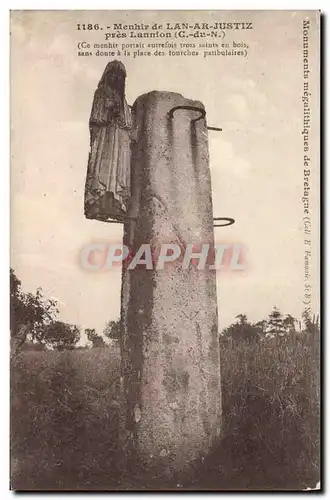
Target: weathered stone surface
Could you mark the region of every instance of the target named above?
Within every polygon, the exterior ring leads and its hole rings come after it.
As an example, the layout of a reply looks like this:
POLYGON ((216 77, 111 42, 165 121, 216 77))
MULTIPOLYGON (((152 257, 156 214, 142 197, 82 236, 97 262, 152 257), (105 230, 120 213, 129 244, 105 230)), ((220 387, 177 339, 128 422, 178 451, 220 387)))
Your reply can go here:
MULTIPOLYGON (((123 269, 122 299, 122 318, 124 329, 122 347, 126 409, 126 430, 131 439, 130 443, 146 466, 159 467, 166 476, 170 477, 207 452, 220 434, 221 412, 220 366, 219 356, 215 270, 198 270, 195 265, 184 270, 180 261, 166 266, 164 270, 147 270, 143 265, 133 270, 123 269)), ((154 91, 139 97, 133 107, 137 125, 136 142, 132 150, 132 204, 129 214, 138 218, 125 224, 124 242, 136 250, 141 244, 150 243, 157 249, 161 243, 178 243, 184 251, 187 244, 214 243, 211 191, 206 124, 204 120, 192 122, 200 113, 189 110, 177 110, 172 119, 168 116, 171 108, 181 105, 203 107, 201 103, 185 99, 181 94, 154 91)))

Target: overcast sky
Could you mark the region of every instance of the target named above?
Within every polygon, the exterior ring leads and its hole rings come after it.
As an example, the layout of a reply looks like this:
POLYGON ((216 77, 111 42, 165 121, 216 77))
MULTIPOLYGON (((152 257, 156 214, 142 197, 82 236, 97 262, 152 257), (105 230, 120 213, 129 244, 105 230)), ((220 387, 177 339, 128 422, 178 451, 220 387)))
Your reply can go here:
MULTIPOLYGON (((318 190, 317 159, 318 138, 317 93, 316 18, 314 13, 275 12, 217 12, 218 21, 253 21, 254 30, 227 32, 227 40, 249 43, 249 57, 187 57, 121 58, 127 69, 126 91, 128 103, 132 103, 140 94, 153 90, 173 91, 203 102, 206 108, 208 125, 222 128, 223 132, 210 132, 209 137, 214 215, 235 217, 235 226, 215 230, 216 242, 243 243, 247 250, 247 268, 244 272, 218 273, 219 328, 226 326, 240 313, 246 313, 251 320, 261 319, 276 305, 286 312, 299 317, 303 309, 304 259, 303 209, 301 199, 303 192, 302 104, 302 18, 310 17, 310 55, 313 116, 312 127, 313 182, 312 207, 316 213, 318 190)), ((150 13, 46 12, 14 13, 12 21, 11 93, 12 97, 12 165, 11 188, 12 264, 25 290, 33 292, 41 285, 47 297, 55 297, 60 301, 61 319, 84 327, 94 327, 101 332, 107 320, 119 318, 121 273, 119 269, 101 273, 87 272, 79 266, 80 249, 89 242, 105 240, 120 243, 122 238, 121 226, 86 220, 83 213, 83 197, 89 147, 88 123, 94 90, 109 58, 77 57, 77 41, 85 39, 92 43, 103 42, 100 34, 76 32, 76 23, 151 22, 156 19, 150 13)), ((163 21, 212 20, 207 12, 183 14, 163 12, 163 21)), ((314 219, 315 254, 317 254, 317 219, 314 219)), ((317 291, 315 286, 312 307, 317 308, 317 291)), ((317 285, 316 258, 313 262, 314 277, 317 285)))

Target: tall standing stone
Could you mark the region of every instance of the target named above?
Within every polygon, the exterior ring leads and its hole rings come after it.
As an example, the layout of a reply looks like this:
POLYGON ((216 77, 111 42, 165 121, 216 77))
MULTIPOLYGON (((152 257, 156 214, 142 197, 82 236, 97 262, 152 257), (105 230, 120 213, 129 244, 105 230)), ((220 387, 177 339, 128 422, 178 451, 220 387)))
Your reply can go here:
MULTIPOLYGON (((126 431, 135 455, 147 466, 158 468, 167 477, 184 470, 189 463, 201 457, 212 447, 220 433, 221 415, 221 396, 215 271, 208 268, 201 270, 192 265, 187 269, 182 268, 181 261, 165 266, 165 270, 149 269, 144 265, 129 271, 126 264, 123 269, 122 298, 122 322, 124 331, 121 348, 122 352, 126 431)), ((129 215, 137 219, 125 222, 124 242, 136 251, 143 244, 150 243, 157 250, 162 243, 178 243, 183 252, 188 244, 214 244, 214 235, 208 148, 208 137, 205 119, 193 121, 201 115, 199 111, 179 109, 170 117, 170 110, 177 106, 190 106, 204 109, 202 103, 189 100, 176 93, 154 91, 139 97, 132 106, 136 124, 136 140, 132 148, 132 197, 129 215)))

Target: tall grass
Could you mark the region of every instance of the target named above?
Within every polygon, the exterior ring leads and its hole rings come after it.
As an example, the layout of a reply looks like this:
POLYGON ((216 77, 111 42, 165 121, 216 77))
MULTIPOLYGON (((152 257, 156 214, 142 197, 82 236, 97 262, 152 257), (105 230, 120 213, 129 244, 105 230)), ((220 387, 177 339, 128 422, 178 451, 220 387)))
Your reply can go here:
POLYGON ((304 336, 293 336, 289 339, 280 339, 254 344, 243 343, 239 344, 225 343, 222 347, 223 426, 223 439, 219 447, 209 458, 201 477, 199 486, 229 489, 300 489, 315 484, 320 478, 319 464, 320 452, 320 412, 318 339, 304 336))
MULTIPOLYGON (((272 489, 302 489, 315 484, 319 479, 319 362, 318 339, 303 335, 294 337, 264 342, 257 344, 225 342, 221 344, 223 407, 223 436, 218 448, 208 457, 193 479, 182 483, 185 489, 245 490, 272 489)), ((12 488, 19 489, 127 489, 132 485, 122 480, 116 457, 118 442, 118 395, 119 355, 109 347, 68 351, 23 352, 12 361, 11 402, 12 488)))
POLYGON ((12 468, 12 486, 16 489, 81 489, 96 486, 109 477, 116 481, 114 457, 118 439, 118 416, 117 405, 119 362, 118 356, 108 348, 96 348, 91 350, 29 352, 20 354, 12 363, 11 391, 11 434, 12 456, 14 464, 12 468))

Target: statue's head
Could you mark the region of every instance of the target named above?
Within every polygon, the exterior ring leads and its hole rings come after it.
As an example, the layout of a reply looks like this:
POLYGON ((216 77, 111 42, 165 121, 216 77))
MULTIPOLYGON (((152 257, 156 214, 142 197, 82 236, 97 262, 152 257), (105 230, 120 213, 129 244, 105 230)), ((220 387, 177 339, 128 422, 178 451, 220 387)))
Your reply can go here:
POLYGON ((119 61, 115 60, 108 63, 104 71, 101 79, 98 86, 107 86, 115 89, 123 93, 125 88, 126 70, 124 64, 119 61))

